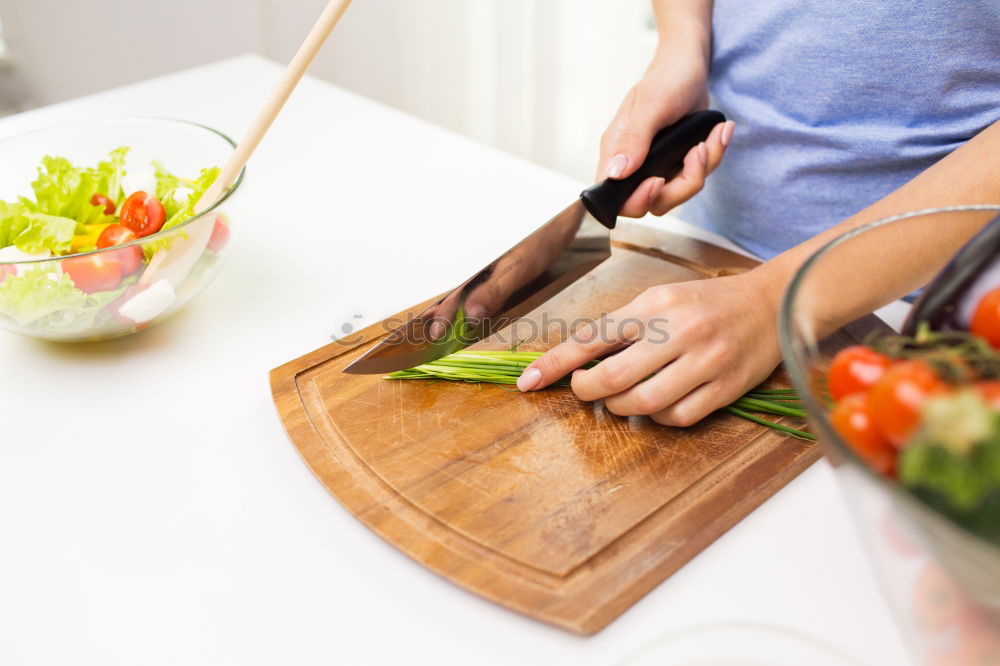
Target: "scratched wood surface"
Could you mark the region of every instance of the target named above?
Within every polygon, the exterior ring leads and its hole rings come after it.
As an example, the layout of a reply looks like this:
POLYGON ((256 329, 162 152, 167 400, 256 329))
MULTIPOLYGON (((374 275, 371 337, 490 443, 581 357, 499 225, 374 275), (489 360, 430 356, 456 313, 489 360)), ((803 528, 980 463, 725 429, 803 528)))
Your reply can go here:
MULTIPOLYGON (((333 343, 271 371, 273 396, 288 435, 316 476, 350 512, 396 547, 453 582, 519 612, 586 635, 598 631, 820 456, 816 446, 725 414, 717 414, 688 429, 662 427, 643 417, 621 418, 606 412, 600 403, 582 403, 566 387, 525 394, 504 387, 444 382, 402 381, 343 374, 340 370, 387 333, 379 324, 360 332, 353 344, 333 343)), ((521 348, 545 350, 566 335, 561 321, 592 318, 624 304, 650 285, 739 273, 753 267, 754 261, 708 244, 635 225, 623 225, 615 232, 613 257, 509 329, 476 346, 504 350, 514 340, 531 337, 521 348)), ((789 385, 780 369, 769 382, 776 387, 789 385)), ((415 315, 432 301, 411 308, 415 315)))

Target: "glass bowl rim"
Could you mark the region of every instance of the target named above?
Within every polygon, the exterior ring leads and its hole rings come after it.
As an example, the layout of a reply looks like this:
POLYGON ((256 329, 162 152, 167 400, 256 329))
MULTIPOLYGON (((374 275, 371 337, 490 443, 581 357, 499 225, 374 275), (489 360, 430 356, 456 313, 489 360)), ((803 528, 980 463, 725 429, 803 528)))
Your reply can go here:
POLYGON ((779 340, 784 364, 810 416, 810 425, 815 421, 822 437, 822 445, 830 444, 843 457, 862 470, 862 474, 895 497, 917 505, 925 515, 933 516, 937 523, 959 531, 967 538, 993 549, 1000 549, 996 544, 969 530, 923 502, 900 483, 891 481, 875 471, 843 441, 833 428, 826 414, 827 410, 817 402, 810 390, 804 367, 799 360, 794 340, 800 336, 796 333, 792 311, 804 281, 814 265, 837 247, 870 230, 908 219, 942 213, 976 211, 994 211, 1000 214, 1000 204, 970 204, 920 209, 886 217, 864 224, 833 239, 816 250, 796 271, 782 296, 779 318, 779 340))
MULTIPOLYGON (((202 218, 215 210, 227 200, 238 190, 244 179, 246 170, 244 165, 233 184, 219 199, 201 213, 192 216, 171 227, 131 241, 113 246, 69 254, 32 259, 0 261, 0 266, 11 265, 41 265, 47 262, 99 254, 136 245, 141 247, 146 241, 166 236, 185 227, 196 220, 202 218)), ((7 141, 54 129, 75 125, 82 125, 124 121, 162 122, 168 124, 187 125, 205 130, 221 138, 235 150, 237 143, 230 137, 221 131, 207 125, 189 120, 165 117, 136 115, 134 116, 111 116, 72 120, 46 125, 0 138, 0 146, 7 141)))

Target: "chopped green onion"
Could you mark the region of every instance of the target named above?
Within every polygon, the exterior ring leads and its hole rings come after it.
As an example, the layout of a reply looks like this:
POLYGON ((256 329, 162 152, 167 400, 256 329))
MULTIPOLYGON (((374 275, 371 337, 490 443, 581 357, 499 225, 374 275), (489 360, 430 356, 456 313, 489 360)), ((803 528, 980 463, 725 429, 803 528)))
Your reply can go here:
MULTIPOLYGON (((527 366, 541 356, 542 352, 512 351, 477 351, 463 350, 413 368, 388 374, 384 379, 461 381, 478 384, 487 383, 503 385, 513 385, 527 366)), ((815 441, 815 435, 758 416, 751 412, 802 419, 807 417, 795 389, 767 389, 755 388, 724 409, 729 413, 800 439, 815 441)), ((570 385, 570 376, 555 381, 554 385, 566 386, 570 385)), ((589 368, 595 366, 599 362, 591 361, 582 367, 589 368)))

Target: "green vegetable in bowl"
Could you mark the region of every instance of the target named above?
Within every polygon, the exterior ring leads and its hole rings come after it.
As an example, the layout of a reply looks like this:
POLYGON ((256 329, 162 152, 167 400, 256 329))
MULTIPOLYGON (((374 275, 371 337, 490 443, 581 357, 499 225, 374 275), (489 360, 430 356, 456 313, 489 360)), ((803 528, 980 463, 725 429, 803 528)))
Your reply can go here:
POLYGON ((34 212, 24 203, 9 204, 0 200, 0 247, 13 246, 25 253, 36 254, 47 251, 53 254, 60 254, 70 250, 71 242, 78 223, 74 219, 70 218, 34 212))
POLYGON ((993 409, 975 390, 967 389, 929 400, 922 411, 920 428, 901 454, 898 464, 899 481, 923 500, 974 532, 1000 544, 1000 413, 993 409))
MULTIPOLYGON (((187 179, 175 175, 155 161, 155 192, 133 191, 127 197, 124 188, 126 147, 118 147, 94 167, 76 166, 64 157, 44 156, 31 187, 33 197, 20 196, 16 201, 0 201, 0 322, 13 324, 18 329, 41 332, 64 339, 93 331, 112 319, 123 322, 113 302, 138 280, 142 265, 155 253, 169 248, 174 236, 151 237, 158 232, 177 226, 194 216, 194 206, 219 174, 218 167, 203 168, 197 178, 187 179), (140 246, 123 247, 120 251, 86 254, 94 250, 109 248, 151 236, 140 246)), ((208 250, 218 252, 218 242, 208 250)))
MULTIPOLYGON (((157 185, 156 196, 163 204, 166 216, 162 231, 174 227, 193 216, 196 203, 216 179, 221 171, 219 167, 203 168, 197 179, 186 179, 175 176, 165 169, 161 163, 154 161, 157 185), (181 201, 176 197, 177 189, 186 188, 191 190, 181 201)), ((168 249, 173 239, 166 238, 144 244, 143 251, 147 260, 158 251, 168 249)))
POLYGON ((127 289, 124 285, 113 291, 87 294, 76 287, 68 274, 56 274, 37 267, 19 275, 7 277, 0 285, 0 314, 13 319, 19 326, 41 328, 63 334, 68 334, 85 331, 94 327, 98 317, 104 307, 127 289))
POLYGON ((38 170, 38 178, 31 184, 35 197, 34 201, 22 197, 21 202, 35 212, 73 219, 82 225, 101 221, 104 216, 102 206, 91 203, 94 194, 102 193, 118 206, 124 197, 120 186, 125 173, 125 159, 128 147, 120 147, 110 152, 108 160, 99 162, 95 167, 77 167, 64 157, 45 156, 38 170))

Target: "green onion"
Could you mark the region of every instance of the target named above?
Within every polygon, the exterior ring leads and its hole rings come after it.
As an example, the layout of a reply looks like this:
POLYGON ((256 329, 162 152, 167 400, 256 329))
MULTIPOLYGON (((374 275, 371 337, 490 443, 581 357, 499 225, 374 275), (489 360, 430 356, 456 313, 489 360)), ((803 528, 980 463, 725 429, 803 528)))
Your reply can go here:
MULTIPOLYGON (((527 366, 541 356, 542 352, 516 351, 477 351, 463 350, 413 368, 388 374, 384 379, 411 380, 436 380, 461 381, 480 384, 485 383, 513 385, 527 366)), ((729 413, 800 439, 815 441, 814 435, 756 415, 760 414, 805 419, 807 415, 802 408, 802 403, 794 389, 767 389, 755 388, 724 409, 729 413)), ((556 380, 553 385, 569 386, 571 380, 569 376, 556 380)), ((598 361, 591 361, 582 367, 589 368, 595 366, 598 361)))
POLYGON ((737 407, 731 405, 723 408, 724 411, 748 420, 782 432, 793 437, 810 441, 816 441, 815 436, 810 433, 792 428, 783 425, 754 415, 737 407))

